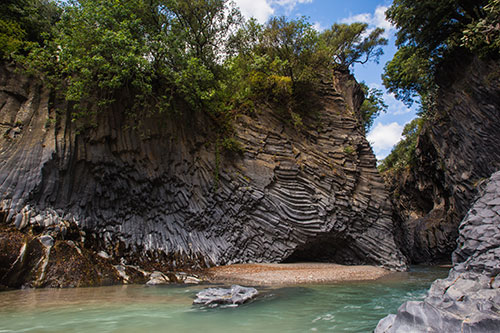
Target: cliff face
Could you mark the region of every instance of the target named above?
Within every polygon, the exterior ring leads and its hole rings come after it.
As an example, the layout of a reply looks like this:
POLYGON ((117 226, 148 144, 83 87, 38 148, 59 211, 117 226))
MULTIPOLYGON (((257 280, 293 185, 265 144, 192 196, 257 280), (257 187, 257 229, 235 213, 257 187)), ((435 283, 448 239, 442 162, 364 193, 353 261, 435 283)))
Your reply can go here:
POLYGON ((474 204, 460 225, 459 245, 453 254, 453 261, 454 265, 446 279, 436 280, 432 285, 424 301, 410 301, 403 304, 396 315, 389 315, 380 321, 375 331, 376 333, 409 332, 500 332, 500 237, 498 232, 500 227, 500 172, 496 172, 480 192, 481 196, 474 204))
POLYGON ((250 114, 238 116, 235 122, 236 139, 243 145, 244 153, 222 153, 208 121, 201 113, 170 117, 150 116, 137 129, 126 119, 120 106, 97 116, 95 128, 80 130, 69 119, 66 106, 60 105, 42 85, 14 72, 13 68, 3 67, 0 73, 1 126, 0 149, 0 181, 1 215, 4 224, 14 225, 25 233, 47 235, 63 241, 67 223, 76 224, 81 234, 77 246, 95 251, 105 251, 113 260, 161 269, 194 268, 240 262, 278 262, 288 260, 321 260, 349 264, 370 263, 403 270, 406 264, 394 241, 391 206, 381 178, 375 168, 375 159, 359 122, 358 108, 362 100, 360 88, 349 75, 338 73, 320 84, 309 113, 303 117, 303 126, 297 130, 279 112, 263 107, 250 114))
POLYGON ((439 87, 436 100, 435 112, 426 124, 418 138, 416 150, 416 163, 411 168, 395 174, 387 173, 385 177, 392 194, 396 212, 395 219, 401 224, 400 237, 402 250, 414 263, 449 260, 451 253, 456 246, 459 222, 465 215, 475 194, 475 188, 478 182, 500 169, 500 112, 500 67, 498 61, 486 61, 466 56, 456 56, 442 67, 438 79, 439 87))

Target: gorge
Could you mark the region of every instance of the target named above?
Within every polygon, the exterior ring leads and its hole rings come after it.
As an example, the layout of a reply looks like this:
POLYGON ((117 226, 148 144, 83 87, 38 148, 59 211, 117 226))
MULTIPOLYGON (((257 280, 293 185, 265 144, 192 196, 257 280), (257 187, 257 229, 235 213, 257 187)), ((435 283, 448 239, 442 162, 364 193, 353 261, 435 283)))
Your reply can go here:
POLYGON ((295 330, 339 329, 372 330, 383 316, 375 332, 436 331, 500 331, 500 263, 498 238, 500 211, 500 37, 498 0, 465 1, 397 0, 383 10, 398 50, 385 66, 382 80, 389 93, 407 104, 418 103, 418 116, 406 125, 401 139, 384 161, 377 161, 366 135, 375 118, 386 109, 381 90, 357 81, 351 70, 368 62, 378 62, 388 41, 383 28, 345 19, 325 29, 303 17, 270 17, 266 23, 244 19, 235 4, 226 0, 144 1, 77 1, 65 4, 47 0, 8 1, 0 5, 0 273, 0 314, 9 316, 0 330, 21 329, 18 310, 40 296, 42 308, 48 304, 47 316, 38 309, 33 311, 45 330, 60 310, 43 296, 55 293, 41 288, 92 287, 89 292, 61 290, 62 304, 69 304, 69 314, 59 327, 71 326, 73 306, 88 305, 92 316, 92 302, 99 302, 119 319, 103 319, 107 314, 94 314, 97 321, 81 331, 100 330, 100 321, 118 331, 124 312, 155 314, 154 330, 164 329, 167 317, 179 315, 178 330, 194 328, 202 317, 224 322, 224 313, 189 306, 202 284, 234 282, 229 275, 242 269, 238 280, 261 286, 257 298, 230 313, 257 314, 248 330, 264 330, 268 310, 278 330, 305 317, 295 330), (266 282, 271 271, 279 271, 291 281, 281 285, 266 282), (435 280, 425 298, 423 293, 433 279, 443 277, 445 270, 437 265, 453 263, 447 279, 435 280), (349 265, 338 280, 331 277, 339 265, 349 265), (252 280, 241 276, 258 269, 263 275, 252 280), (91 300, 71 300, 81 292, 91 300), (295 308, 285 310, 289 296, 295 308))

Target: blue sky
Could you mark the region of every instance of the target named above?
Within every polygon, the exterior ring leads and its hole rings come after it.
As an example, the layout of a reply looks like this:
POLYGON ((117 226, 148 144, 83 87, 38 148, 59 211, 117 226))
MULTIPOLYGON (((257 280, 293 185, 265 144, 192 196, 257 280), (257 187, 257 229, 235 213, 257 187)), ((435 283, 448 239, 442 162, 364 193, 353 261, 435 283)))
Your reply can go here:
POLYGON ((384 11, 391 4, 393 0, 272 0, 234 0, 246 17, 254 17, 263 24, 270 16, 285 15, 290 17, 307 16, 318 30, 328 28, 334 23, 346 23, 361 22, 368 23, 370 28, 381 27, 386 29, 386 36, 389 40, 389 44, 384 49, 384 54, 380 59, 380 64, 372 63, 361 65, 356 65, 353 69, 357 81, 365 81, 368 86, 381 89, 385 92, 384 97, 385 102, 389 106, 388 110, 376 119, 371 131, 367 136, 378 159, 384 158, 390 151, 393 145, 400 140, 403 126, 415 117, 415 108, 409 109, 402 103, 398 101, 391 95, 387 93, 381 82, 381 76, 385 63, 390 60, 396 51, 394 34, 395 30, 385 19, 384 11))

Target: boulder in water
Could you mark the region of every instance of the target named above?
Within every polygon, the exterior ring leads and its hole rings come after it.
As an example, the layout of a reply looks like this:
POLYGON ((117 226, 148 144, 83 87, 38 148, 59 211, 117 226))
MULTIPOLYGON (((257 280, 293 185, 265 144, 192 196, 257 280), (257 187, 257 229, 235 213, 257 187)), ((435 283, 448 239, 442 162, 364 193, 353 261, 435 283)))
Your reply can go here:
POLYGON ((215 307, 219 305, 239 305, 244 303, 254 298, 258 295, 258 291, 254 288, 250 287, 244 287, 237 285, 232 285, 231 288, 208 288, 201 291, 196 294, 196 298, 193 303, 194 304, 207 305, 211 307, 215 307))

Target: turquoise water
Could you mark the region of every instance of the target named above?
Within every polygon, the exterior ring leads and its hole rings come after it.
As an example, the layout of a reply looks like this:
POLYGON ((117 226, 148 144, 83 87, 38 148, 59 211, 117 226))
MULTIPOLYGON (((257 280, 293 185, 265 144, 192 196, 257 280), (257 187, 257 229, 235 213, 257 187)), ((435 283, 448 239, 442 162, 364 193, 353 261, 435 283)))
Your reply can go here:
POLYGON ((260 296, 252 302, 236 308, 202 308, 191 305, 196 292, 208 286, 162 286, 156 287, 134 286, 119 286, 95 288, 28 290, 0 292, 0 332, 210 332, 372 332, 379 319, 390 313, 395 313, 400 304, 407 300, 422 298, 433 280, 447 275, 447 269, 432 267, 416 267, 409 273, 398 273, 374 282, 342 283, 327 285, 292 286, 281 288, 258 288, 261 292, 260 296))

